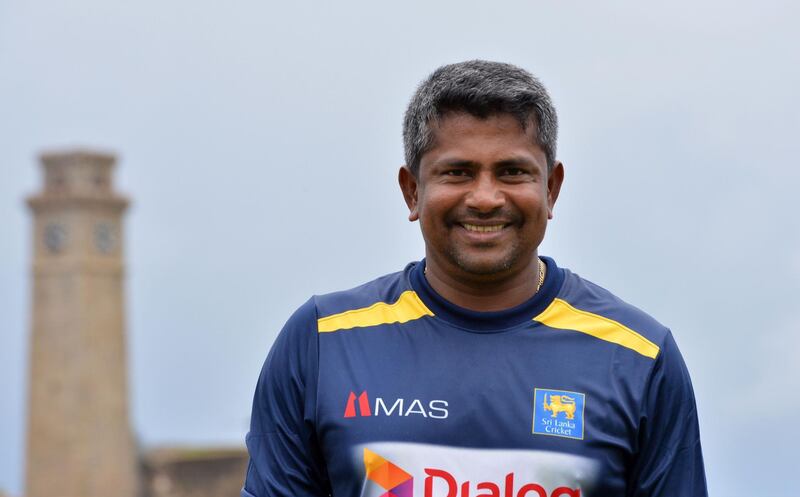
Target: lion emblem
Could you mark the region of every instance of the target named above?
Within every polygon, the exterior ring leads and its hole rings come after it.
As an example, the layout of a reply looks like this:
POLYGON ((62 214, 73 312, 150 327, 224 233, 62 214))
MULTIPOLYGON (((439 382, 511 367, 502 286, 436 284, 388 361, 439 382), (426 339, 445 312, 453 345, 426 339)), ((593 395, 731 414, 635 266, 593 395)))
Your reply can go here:
POLYGON ((559 412, 564 412, 567 419, 574 419, 576 407, 575 398, 565 395, 550 395, 550 401, 548 404, 547 396, 545 393, 543 408, 547 411, 551 411, 552 413, 551 417, 557 417, 559 412))

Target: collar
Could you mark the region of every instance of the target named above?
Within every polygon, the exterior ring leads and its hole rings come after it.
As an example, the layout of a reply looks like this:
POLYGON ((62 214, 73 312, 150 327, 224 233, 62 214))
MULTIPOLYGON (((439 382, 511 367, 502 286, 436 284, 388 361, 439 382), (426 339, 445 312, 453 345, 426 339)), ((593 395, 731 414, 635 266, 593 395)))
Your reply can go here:
POLYGON ((470 310, 453 304, 437 293, 429 284, 424 274, 425 260, 412 264, 409 273, 410 284, 424 304, 438 317, 457 326, 471 330, 485 332, 505 330, 531 320, 543 311, 552 301, 558 292, 564 280, 564 271, 557 266, 554 260, 548 257, 540 256, 547 268, 544 283, 538 292, 528 300, 512 308, 499 311, 483 312, 470 310))

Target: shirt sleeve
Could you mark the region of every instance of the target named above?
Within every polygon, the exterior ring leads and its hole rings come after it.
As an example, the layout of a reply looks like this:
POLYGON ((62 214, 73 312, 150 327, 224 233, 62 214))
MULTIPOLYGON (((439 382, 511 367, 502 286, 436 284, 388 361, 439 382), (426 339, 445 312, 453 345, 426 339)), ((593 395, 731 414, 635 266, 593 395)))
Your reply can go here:
POLYGON ((707 491, 695 399, 688 371, 672 336, 668 333, 652 371, 643 404, 634 463, 628 484, 628 496, 635 497, 707 497, 707 491))
POLYGON ((324 497, 330 495, 330 487, 316 435, 315 422, 318 355, 316 308, 312 298, 293 314, 276 339, 261 371, 254 396, 250 430, 245 439, 250 458, 241 497, 324 497))

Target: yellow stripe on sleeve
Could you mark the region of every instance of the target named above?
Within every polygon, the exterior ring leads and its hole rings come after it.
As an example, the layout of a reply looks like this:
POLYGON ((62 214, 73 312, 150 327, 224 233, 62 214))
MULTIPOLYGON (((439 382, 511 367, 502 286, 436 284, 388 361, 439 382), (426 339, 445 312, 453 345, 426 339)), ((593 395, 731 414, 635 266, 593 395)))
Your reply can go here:
POLYGON ((605 317, 575 308, 565 301, 560 299, 554 299, 552 303, 541 313, 533 319, 552 328, 572 330, 587 334, 599 339, 623 346, 649 358, 655 359, 660 351, 659 347, 638 333, 618 322, 605 317))
POLYGON ((396 302, 391 304, 384 302, 378 302, 368 307, 351 310, 318 319, 318 332, 322 333, 339 331, 359 327, 367 327, 395 323, 403 323, 427 316, 433 316, 433 312, 427 308, 414 291, 409 290, 402 293, 396 302))

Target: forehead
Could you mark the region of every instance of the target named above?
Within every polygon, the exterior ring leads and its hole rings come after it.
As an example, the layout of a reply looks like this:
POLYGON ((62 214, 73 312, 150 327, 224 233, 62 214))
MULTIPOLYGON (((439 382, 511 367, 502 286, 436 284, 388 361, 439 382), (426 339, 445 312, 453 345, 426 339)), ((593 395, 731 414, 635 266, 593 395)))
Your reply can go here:
POLYGON ((433 135, 432 145, 421 157, 420 166, 447 159, 481 162, 503 161, 513 157, 527 157, 534 162, 546 165, 546 157, 543 149, 537 144, 537 125, 532 120, 523 127, 515 116, 508 114, 492 114, 484 118, 464 112, 450 112, 441 117, 431 127, 433 135))
POLYGON ((536 122, 530 118, 523 127, 519 119, 510 113, 493 113, 486 116, 479 116, 463 111, 449 111, 440 116, 431 126, 435 138, 443 133, 447 134, 480 131, 485 132, 489 130, 495 130, 500 133, 525 134, 534 139, 536 132, 536 122))

